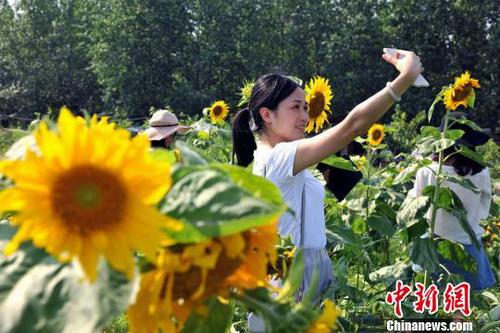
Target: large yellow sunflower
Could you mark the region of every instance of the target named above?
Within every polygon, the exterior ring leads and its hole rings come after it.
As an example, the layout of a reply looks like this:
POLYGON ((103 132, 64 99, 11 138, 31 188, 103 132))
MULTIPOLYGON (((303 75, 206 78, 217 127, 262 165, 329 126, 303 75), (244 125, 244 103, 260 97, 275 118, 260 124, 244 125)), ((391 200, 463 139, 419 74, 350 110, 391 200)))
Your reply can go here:
POLYGON ((141 275, 140 289, 134 304, 128 309, 128 315, 131 332, 156 332, 160 330, 164 332, 173 332, 180 331, 184 322, 193 308, 200 304, 201 295, 205 292, 205 287, 208 270, 214 268, 223 247, 217 242, 211 241, 192 245, 181 245, 161 250, 156 262, 155 268, 141 275))
POLYGON ((223 125, 226 118, 229 112, 229 107, 224 101, 220 100, 215 102, 210 106, 209 110, 209 114, 212 124, 223 125))
POLYGON ((470 106, 472 101, 475 97, 475 93, 474 88, 480 88, 478 80, 471 78, 469 72, 465 71, 460 77, 455 77, 455 83, 447 88, 443 93, 443 101, 447 109, 454 111, 461 105, 465 107, 470 106))
POLYGON ((382 141, 385 135, 384 128, 385 127, 381 124, 376 123, 371 126, 368 132, 368 141, 369 145, 374 146, 378 146, 382 141))
POLYGON ((326 300, 324 303, 324 307, 323 312, 319 318, 311 325, 307 331, 307 333, 330 333, 336 326, 337 317, 341 316, 342 312, 339 308, 336 308, 335 304, 330 300, 326 300))
POLYGON ((328 113, 331 113, 330 105, 333 95, 328 80, 322 77, 316 76, 307 84, 305 89, 306 95, 306 101, 308 105, 308 117, 309 119, 305 130, 308 134, 314 130, 316 133, 324 126, 325 120, 328 124, 328 113))
POLYGON ((17 213, 11 218, 11 223, 18 227, 18 231, 3 250, 6 255, 13 253, 25 240, 31 240, 35 246, 42 248, 64 263, 76 257, 89 280, 96 280, 98 259, 103 256, 113 268, 124 273, 131 279, 134 271, 133 251, 138 250, 153 261, 158 247, 162 242, 172 243, 159 228, 180 228, 180 223, 159 213, 154 206, 164 195, 171 185, 170 164, 162 161, 153 160, 149 153, 149 141, 141 134, 131 139, 128 131, 116 128, 104 118, 98 121, 95 115, 88 125, 82 117, 74 117, 67 108, 62 108, 57 123, 57 131, 51 131, 44 122, 34 134, 39 153, 28 150, 23 160, 1 161, 0 172, 13 181, 14 185, 0 192, 0 212, 12 211, 17 213))
POLYGON ((275 223, 271 225, 253 228, 242 233, 213 239, 204 243, 185 245, 177 245, 163 249, 156 262, 155 268, 142 275, 139 292, 136 301, 128 310, 131 332, 142 333, 156 332, 160 329, 164 332, 175 332, 180 330, 192 311, 201 308, 203 301, 213 295, 227 297, 229 288, 249 289, 265 285, 268 263, 274 263, 276 256, 274 245, 277 239, 275 223))

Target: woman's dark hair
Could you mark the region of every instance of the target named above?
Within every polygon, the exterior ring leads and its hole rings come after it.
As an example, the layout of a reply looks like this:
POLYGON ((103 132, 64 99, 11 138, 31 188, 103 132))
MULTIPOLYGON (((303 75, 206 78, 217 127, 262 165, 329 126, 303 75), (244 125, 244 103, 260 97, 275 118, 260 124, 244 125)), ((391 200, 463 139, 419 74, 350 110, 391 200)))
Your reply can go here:
MULTIPOLYGON (((455 172, 461 176, 474 175, 482 171, 485 167, 479 163, 458 153, 456 153, 459 149, 459 145, 455 144, 454 146, 448 148, 443 151, 443 156, 445 157, 451 154, 454 155, 450 157, 451 166, 454 168, 455 172)), ((433 161, 438 161, 439 157, 438 153, 434 153, 432 157, 433 161)), ((475 147, 469 147, 469 149, 475 151, 475 147)))
POLYGON ((253 153, 257 146, 255 140, 250 124, 250 119, 252 119, 257 132, 263 130, 263 120, 260 114, 260 108, 265 107, 271 110, 275 110, 280 102, 287 98, 296 88, 301 87, 298 83, 286 76, 279 74, 271 73, 273 74, 267 74, 261 77, 255 82, 249 102, 248 107, 241 110, 236 114, 233 120, 232 132, 233 148, 233 161, 236 154, 237 164, 241 166, 247 166, 253 161, 253 153))
MULTIPOLYGON (((158 140, 151 140, 151 147, 154 148, 164 148, 168 149, 169 147, 165 145, 165 138, 158 140)), ((176 138, 177 132, 172 135, 172 139, 176 138)))
POLYGON ((165 145, 164 139, 160 140, 151 140, 151 147, 154 148, 166 148, 165 145))

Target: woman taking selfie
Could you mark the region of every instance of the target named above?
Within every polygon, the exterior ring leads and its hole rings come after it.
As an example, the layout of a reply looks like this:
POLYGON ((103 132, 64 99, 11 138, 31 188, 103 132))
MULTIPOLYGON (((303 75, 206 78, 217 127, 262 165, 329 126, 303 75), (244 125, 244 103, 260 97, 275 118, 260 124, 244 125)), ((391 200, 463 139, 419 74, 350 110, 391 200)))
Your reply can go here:
POLYGON ((400 73, 395 79, 375 94, 356 106, 339 124, 311 138, 304 138, 304 132, 308 119, 308 107, 304 90, 293 80, 280 74, 267 74, 258 79, 253 88, 248 107, 238 112, 233 121, 233 152, 236 156, 238 165, 246 167, 253 161, 253 173, 265 177, 274 183, 280 190, 284 200, 296 214, 285 213, 281 218, 279 224, 279 234, 285 237, 290 235, 294 244, 303 250, 305 268, 304 277, 297 298, 300 299, 309 286, 315 268, 319 268, 319 281, 315 296, 316 301, 322 293, 333 281, 332 265, 325 249, 326 241, 326 233, 324 213, 324 190, 322 184, 314 178, 307 168, 314 165, 348 145, 355 137, 365 134, 368 128, 388 110, 412 84, 422 71, 422 67, 419 57, 408 51, 399 50, 394 56, 384 54, 382 59, 395 66, 399 59, 398 68, 400 73), (255 141, 254 132, 259 140, 255 141))

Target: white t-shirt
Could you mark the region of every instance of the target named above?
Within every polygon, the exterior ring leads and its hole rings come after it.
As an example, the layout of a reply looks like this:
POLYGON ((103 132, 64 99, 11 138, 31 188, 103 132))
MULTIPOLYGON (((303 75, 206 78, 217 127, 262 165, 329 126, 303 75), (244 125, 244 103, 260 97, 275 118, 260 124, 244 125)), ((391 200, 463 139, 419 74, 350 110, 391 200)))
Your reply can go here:
POLYGON ((295 245, 300 245, 302 197, 305 181, 305 203, 304 248, 309 249, 323 248, 326 244, 326 233, 324 211, 324 200, 325 192, 323 186, 308 170, 304 170, 293 176, 293 166, 299 140, 298 141, 278 143, 273 149, 258 144, 254 154, 253 174, 264 176, 264 164, 265 166, 265 177, 274 183, 280 190, 284 200, 291 209, 295 212, 295 216, 287 212, 281 218, 279 224, 279 233, 283 236, 291 235, 292 241, 295 245))
MULTIPOLYGON (((446 181, 441 184, 455 192, 463 204, 466 212, 468 221, 478 240, 480 239, 484 231, 479 224, 480 220, 488 217, 491 201, 491 182, 489 172, 487 168, 474 175, 469 175, 465 177, 471 181, 481 192, 477 194, 456 183, 446 181)), ((456 217, 447 212, 442 209, 438 209, 436 215, 435 234, 443 238, 465 244, 471 244, 470 238, 459 223, 456 217)), ((433 172, 426 167, 418 169, 413 190, 412 189, 411 195, 421 195, 423 189, 428 185, 435 185, 436 178, 433 172)), ((443 165, 443 172, 460 177, 455 171, 453 166, 443 165)), ((438 163, 434 163, 429 166, 436 172, 438 168, 438 163)), ((430 221, 432 212, 430 208, 426 216, 430 221)))

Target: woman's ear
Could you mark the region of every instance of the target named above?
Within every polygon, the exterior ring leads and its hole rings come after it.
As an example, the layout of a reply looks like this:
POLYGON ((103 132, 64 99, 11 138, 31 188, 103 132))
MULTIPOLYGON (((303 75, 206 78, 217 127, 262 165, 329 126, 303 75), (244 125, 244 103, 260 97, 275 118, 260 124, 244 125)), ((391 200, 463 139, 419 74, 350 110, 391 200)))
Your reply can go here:
POLYGON ((272 121, 272 112, 269 108, 263 107, 261 108, 260 108, 259 112, 263 120, 264 124, 270 124, 272 121))

